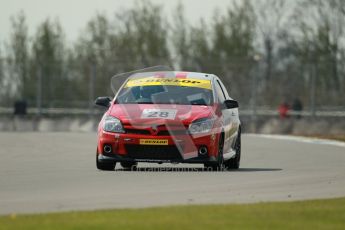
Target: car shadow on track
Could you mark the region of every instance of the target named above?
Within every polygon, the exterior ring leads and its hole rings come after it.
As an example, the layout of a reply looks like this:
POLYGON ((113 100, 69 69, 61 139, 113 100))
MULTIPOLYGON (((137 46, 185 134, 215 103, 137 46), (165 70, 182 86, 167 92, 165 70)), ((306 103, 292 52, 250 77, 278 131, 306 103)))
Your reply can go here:
POLYGON ((228 169, 220 170, 215 170, 215 171, 208 168, 198 167, 138 167, 136 168, 129 169, 119 168, 115 169, 115 171, 125 171, 146 172, 235 172, 239 173, 244 172, 265 172, 280 171, 283 169, 279 168, 242 168, 235 170, 226 170, 228 169))
POLYGON ((280 171, 284 169, 278 168, 240 168, 237 170, 234 171, 241 172, 258 172, 273 171, 280 171))

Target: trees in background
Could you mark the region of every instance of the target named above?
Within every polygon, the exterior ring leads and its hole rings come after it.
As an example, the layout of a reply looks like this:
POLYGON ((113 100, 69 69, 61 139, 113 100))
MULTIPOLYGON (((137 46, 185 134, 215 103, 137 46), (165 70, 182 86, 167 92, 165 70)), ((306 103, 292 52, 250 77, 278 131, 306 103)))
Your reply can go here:
MULTIPOLYGON (((253 7, 250 1, 246 0, 241 4, 234 3, 233 7, 226 9, 225 15, 217 11, 211 25, 201 20, 199 24, 194 26, 189 27, 183 15, 183 10, 181 6, 178 6, 175 17, 177 21, 174 21, 172 39, 179 66, 190 71, 195 71, 218 74, 226 84, 231 85, 231 94, 235 97, 239 98, 242 92, 247 89, 251 79, 250 72, 253 65, 254 46, 253 48, 255 21, 254 20, 253 7)), ((248 98, 242 97, 244 100, 248 101, 248 98)))
POLYGON ((317 104, 323 105, 330 102, 334 105, 344 105, 345 73, 345 46, 345 2, 341 0, 297 0, 293 1, 273 0, 244 0, 240 2, 234 0, 229 7, 216 11, 212 21, 206 22, 202 20, 195 25, 189 25, 181 3, 171 12, 164 12, 162 7, 147 1, 142 1, 133 8, 117 11, 114 17, 109 17, 104 14, 96 14, 87 24, 79 39, 72 44, 66 44, 63 30, 58 21, 46 20, 40 25, 32 37, 28 35, 24 14, 20 13, 11 19, 12 31, 2 59, 0 57, 0 84, 7 84, 8 91, 4 94, 13 99, 26 98, 33 106, 38 99, 38 94, 42 94, 43 106, 84 106, 98 95, 111 95, 110 78, 115 74, 156 65, 167 65, 184 70, 206 72, 218 74, 230 88, 232 96, 239 99, 244 106, 249 104, 253 89, 257 90, 259 104, 273 106, 285 99, 299 96, 306 104, 312 104, 310 89, 314 88, 314 95, 319 94, 317 104), (174 17, 169 21, 166 13, 174 17))
MULTIPOLYGON (((234 2, 233 7, 227 9, 225 15, 216 16, 211 29, 211 33, 213 37, 211 41, 212 47, 211 55, 210 57, 213 65, 210 71, 219 75, 222 76, 224 82, 231 87, 231 93, 234 97, 239 98, 241 97, 243 92, 249 90, 248 86, 251 84, 251 71, 255 65, 253 62, 253 57, 255 53, 254 46, 255 27, 253 7, 252 2, 245 0, 240 4, 234 2)), ((244 98, 244 102, 247 103, 249 98, 244 98)))
POLYGON ((171 65, 170 57, 170 53, 168 48, 167 23, 162 14, 161 7, 157 6, 145 1, 140 3, 136 8, 125 10, 117 13, 113 19, 109 19, 103 15, 97 14, 94 18, 90 20, 83 35, 76 44, 74 49, 79 76, 77 79, 81 80, 79 86, 85 86, 82 81, 88 85, 86 92, 89 91, 99 95, 107 93, 111 95, 112 93, 109 86, 111 77, 117 73, 125 72, 150 66, 159 65, 171 65), (95 88, 91 90, 92 85, 90 81, 95 82, 95 88))
MULTIPOLYGON (((203 39, 207 36, 204 34, 202 29, 200 30, 193 28, 191 28, 185 16, 185 12, 184 7, 180 2, 174 10, 173 13, 174 22, 171 26, 171 32, 172 60, 178 68, 185 70, 195 70, 197 64, 193 63, 193 57, 196 56, 192 54, 194 46, 192 45, 198 45, 196 41, 191 40, 200 38, 203 39)), ((201 25, 202 27, 206 25, 201 25)))
POLYGON ((9 79, 9 83, 8 87, 11 88, 13 87, 17 93, 17 99, 21 99, 27 96, 29 89, 30 84, 29 83, 30 79, 29 70, 29 43, 28 30, 24 13, 21 11, 15 16, 10 19, 11 21, 12 32, 10 35, 10 40, 8 45, 7 43, 7 54, 9 79))
MULTIPOLYGON (((115 64, 115 60, 111 63, 110 57, 113 50, 110 43, 111 43, 110 37, 111 33, 110 23, 106 15, 96 14, 88 23, 85 30, 77 42, 74 47, 74 65, 73 67, 75 75, 75 80, 78 82, 76 86, 76 96, 81 100, 91 100, 92 95, 88 95, 88 93, 95 95, 95 88, 98 92, 102 89, 110 91, 110 87, 106 87, 110 82, 109 78, 111 75, 109 68, 112 68, 112 64, 115 64)), ((104 92, 105 96, 106 92, 104 92)))
POLYGON ((289 12, 288 10, 291 5, 287 1, 283 0, 259 0, 257 6, 255 10, 256 32, 258 37, 257 41, 258 45, 262 47, 263 59, 265 65, 264 68, 264 73, 262 77, 262 83, 265 89, 268 87, 270 87, 268 83, 272 79, 273 71, 275 64, 275 59, 276 53, 280 44, 281 38, 286 30, 283 26, 287 26, 286 20, 288 17, 289 12))
MULTIPOLYGON (((158 63, 168 65, 172 64, 170 61, 170 53, 168 47, 168 31, 167 29, 168 23, 162 12, 162 7, 154 5, 148 1, 142 1, 136 8, 130 9, 119 13, 116 21, 114 22, 119 24, 119 32, 118 36, 121 42, 121 47, 132 46, 132 52, 128 52, 132 55, 126 59, 126 62, 135 64, 130 67, 142 68, 155 65, 158 63), (127 44, 127 40, 129 37, 129 44, 127 44)), ((125 55, 126 50, 120 54, 125 55)), ((122 59, 120 55, 118 59, 122 59)))
MULTIPOLYGON (((31 70, 31 76, 34 76, 35 82, 42 82, 36 87, 42 87, 39 89, 32 89, 32 92, 41 91, 42 93, 42 104, 46 106, 53 106, 54 100, 59 101, 64 101, 69 99, 66 95, 66 90, 68 86, 68 79, 66 75, 66 50, 64 36, 62 29, 58 21, 52 21, 47 18, 38 28, 32 43, 32 53, 30 62, 31 70)), ((34 96, 35 94, 30 96, 34 96)))
MULTIPOLYGON (((315 0, 306 0, 300 3, 304 9, 303 14, 307 12, 307 16, 299 20, 299 28, 302 34, 301 38, 300 47, 306 54, 307 62, 311 63, 312 67, 314 71, 309 75, 316 75, 309 78, 316 78, 315 83, 318 90, 318 94, 322 97, 328 97, 328 99, 333 101, 344 102, 344 100, 338 97, 339 93, 344 91, 344 58, 345 14, 345 2, 341 0, 331 0, 327 1, 315 0)), ((322 104, 322 99, 317 101, 322 104)))
POLYGON ((4 61, 3 59, 1 47, 0 48, 0 87, 2 90, 0 92, 0 103, 3 104, 7 93, 7 90, 5 90, 5 82, 4 65, 4 61))

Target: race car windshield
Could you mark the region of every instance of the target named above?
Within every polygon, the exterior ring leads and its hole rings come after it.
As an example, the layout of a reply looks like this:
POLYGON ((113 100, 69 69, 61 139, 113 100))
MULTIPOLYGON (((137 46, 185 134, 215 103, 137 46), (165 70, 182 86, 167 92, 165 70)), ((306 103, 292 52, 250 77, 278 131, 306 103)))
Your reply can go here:
POLYGON ((211 89, 205 88, 184 86, 182 85, 144 85, 146 84, 138 85, 134 84, 132 87, 128 87, 130 85, 128 81, 124 88, 120 91, 116 100, 116 103, 121 104, 172 104, 195 105, 213 105, 213 96, 211 89))

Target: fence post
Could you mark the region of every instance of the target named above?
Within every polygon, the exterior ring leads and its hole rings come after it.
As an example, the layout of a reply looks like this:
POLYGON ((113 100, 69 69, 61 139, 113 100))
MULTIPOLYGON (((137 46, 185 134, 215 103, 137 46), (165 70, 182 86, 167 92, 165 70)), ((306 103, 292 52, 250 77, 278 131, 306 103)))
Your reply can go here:
POLYGON ((316 96, 316 86, 317 68, 317 64, 316 62, 312 64, 311 72, 311 76, 310 99, 310 110, 312 118, 315 119, 316 115, 316 96))
POLYGON ((36 95, 36 99, 37 115, 39 115, 39 117, 42 113, 42 69, 40 65, 37 70, 37 85, 36 89, 37 91, 36 95))
POLYGON ((257 124, 257 99, 256 101, 257 95, 257 79, 259 72, 259 65, 261 58, 261 56, 257 54, 253 56, 255 66, 255 70, 253 74, 252 75, 251 100, 251 107, 252 111, 251 120, 251 132, 252 132, 256 133, 257 131, 256 122, 257 124))
POLYGON ((90 71, 89 88, 89 113, 90 117, 92 117, 94 113, 94 105, 95 95, 94 90, 96 74, 96 66, 93 62, 91 65, 90 71))

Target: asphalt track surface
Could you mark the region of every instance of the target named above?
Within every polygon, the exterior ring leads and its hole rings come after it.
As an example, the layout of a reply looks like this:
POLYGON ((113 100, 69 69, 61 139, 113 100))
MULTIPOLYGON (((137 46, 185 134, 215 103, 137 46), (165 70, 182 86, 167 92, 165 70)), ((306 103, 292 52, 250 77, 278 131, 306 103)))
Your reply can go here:
POLYGON ((336 142, 332 143, 267 136, 243 135, 242 144, 242 162, 241 169, 237 171, 211 172, 203 171, 202 165, 139 164, 139 171, 123 171, 119 164, 114 172, 103 172, 95 169, 96 134, 92 133, 0 133, 0 214, 51 212, 73 210, 87 210, 117 208, 136 208, 156 206, 184 204, 207 204, 244 203, 274 201, 283 201, 339 197, 345 196, 345 145, 336 142))

